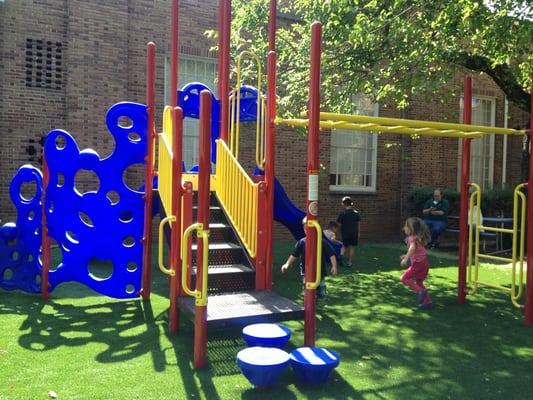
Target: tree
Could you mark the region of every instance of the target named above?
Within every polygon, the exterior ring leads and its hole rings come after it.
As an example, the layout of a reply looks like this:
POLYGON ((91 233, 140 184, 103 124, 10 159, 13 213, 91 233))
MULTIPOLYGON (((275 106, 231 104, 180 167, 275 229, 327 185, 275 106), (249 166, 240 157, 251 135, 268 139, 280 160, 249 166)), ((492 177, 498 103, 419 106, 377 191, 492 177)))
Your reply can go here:
MULTIPOLYGON (((277 35, 280 92, 280 111, 285 115, 293 115, 304 109, 307 101, 308 69, 310 41, 310 24, 315 20, 323 22, 322 89, 322 103, 325 108, 339 111, 351 106, 351 96, 356 93, 364 93, 376 100, 392 103, 401 108, 407 106, 412 96, 434 93, 451 81, 457 72, 465 69, 488 74, 515 105, 526 111, 530 110, 529 94, 533 64, 533 8, 531 1, 507 0, 484 1, 479 0, 293 0, 278 8, 286 18, 279 25, 277 35)), ((233 0, 232 50, 235 54, 246 48, 264 56, 267 50, 268 0, 233 0)))

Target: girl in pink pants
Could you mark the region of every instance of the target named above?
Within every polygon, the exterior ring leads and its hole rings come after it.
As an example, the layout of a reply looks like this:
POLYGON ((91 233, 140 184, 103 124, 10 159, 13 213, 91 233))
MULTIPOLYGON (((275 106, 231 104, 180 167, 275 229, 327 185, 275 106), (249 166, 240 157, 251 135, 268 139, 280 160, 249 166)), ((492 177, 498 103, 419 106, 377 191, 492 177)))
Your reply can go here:
POLYGON ((405 241, 408 247, 407 253, 401 256, 401 266, 406 266, 410 259, 410 267, 401 275, 401 281, 417 293, 419 308, 424 309, 428 309, 432 307, 432 301, 424 285, 424 281, 427 276, 429 268, 429 263, 427 257, 425 246, 430 240, 431 236, 428 227, 420 218, 412 217, 406 220, 403 230, 406 236, 405 241))

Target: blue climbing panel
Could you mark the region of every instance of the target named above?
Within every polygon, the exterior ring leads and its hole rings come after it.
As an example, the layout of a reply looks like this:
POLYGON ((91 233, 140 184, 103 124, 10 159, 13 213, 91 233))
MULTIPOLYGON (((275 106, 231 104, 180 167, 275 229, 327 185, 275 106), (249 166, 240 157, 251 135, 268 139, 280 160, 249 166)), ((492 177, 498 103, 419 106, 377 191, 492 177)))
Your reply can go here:
POLYGON ((17 210, 17 223, 7 223, 0 227, 0 287, 6 290, 20 290, 31 293, 39 293, 41 288, 41 268, 39 259, 41 240, 41 210, 42 174, 38 169, 30 165, 24 165, 18 171, 11 181, 10 188, 10 197, 17 210), (35 189, 30 197, 22 192, 22 185, 28 185, 35 189))
POLYGON ((49 277, 51 291, 62 282, 73 281, 82 283, 99 293, 116 298, 136 298, 141 287, 142 248, 144 193, 140 187, 129 187, 125 180, 126 171, 137 164, 144 166, 147 144, 147 114, 145 105, 124 102, 116 104, 108 110, 106 117, 107 126, 115 141, 115 149, 109 157, 103 159, 92 149, 79 150, 77 143, 67 131, 53 130, 48 134, 45 144, 45 156, 50 172, 50 180, 46 195, 45 205, 49 235, 58 243, 63 260, 57 265, 52 265, 49 277), (76 177, 78 173, 92 176, 98 183, 93 190, 84 192, 76 177))

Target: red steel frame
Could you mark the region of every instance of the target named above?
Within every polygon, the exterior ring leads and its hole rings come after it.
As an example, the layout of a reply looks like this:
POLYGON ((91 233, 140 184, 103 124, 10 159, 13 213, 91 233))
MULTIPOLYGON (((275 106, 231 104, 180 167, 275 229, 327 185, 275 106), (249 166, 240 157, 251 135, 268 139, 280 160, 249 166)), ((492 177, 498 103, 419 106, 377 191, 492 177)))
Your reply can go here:
MULTIPOLYGON (((211 103, 211 96, 209 92, 205 90, 200 93, 200 127, 199 150, 199 170, 198 193, 198 222, 203 224, 203 230, 208 230, 209 226, 210 181, 210 162, 211 158, 210 147, 211 103)), ((194 364, 195 368, 200 368, 206 366, 207 332, 207 305, 201 306, 197 305, 195 313, 194 354, 194 364)), ((203 240, 197 239, 197 247, 196 290, 202 293, 203 279, 203 252, 204 244, 203 240)))
MULTIPOLYGON (((468 243, 468 192, 470 176, 470 155, 471 139, 465 138, 462 141, 461 176, 460 185, 460 202, 459 225, 459 250, 457 302, 460 304, 466 303, 467 288, 466 284, 468 243)), ((472 114, 472 76, 466 76, 464 80, 463 124, 471 124, 472 114)))
POLYGON ((218 59, 219 57, 218 74, 219 78, 218 83, 218 93, 220 100, 220 138, 227 143, 228 139, 229 109, 229 72, 230 64, 229 60, 230 52, 231 9, 231 0, 219 0, 219 30, 218 59))
POLYGON ((151 266, 152 244, 152 233, 153 225, 152 221, 153 195, 153 179, 155 175, 154 164, 154 152, 156 136, 155 125, 155 55, 156 45, 152 42, 147 43, 147 72, 146 95, 148 119, 147 126, 147 154, 145 158, 146 165, 145 174, 145 194, 143 246, 143 266, 142 287, 141 291, 142 297, 145 301, 150 299, 152 273, 151 266))
POLYGON ((49 287, 48 274, 50 269, 51 259, 50 239, 48 235, 46 212, 46 192, 49 182, 49 172, 46 160, 43 145, 42 162, 42 171, 43 175, 41 199, 42 204, 41 209, 42 214, 41 219, 42 226, 41 230, 42 234, 41 238, 42 252, 41 288, 41 298, 46 301, 49 297, 49 287))
MULTIPOLYGON (((529 163, 528 194, 528 202, 527 219, 528 223, 527 246, 527 271, 526 278, 527 276, 524 324, 527 326, 533 326, 533 197, 531 188, 533 188, 533 158, 530 154, 529 163)), ((529 131, 530 147, 533 139, 533 73, 531 76, 532 81, 531 86, 530 126, 529 131)))
MULTIPOLYGON (((317 212, 312 212, 313 202, 316 202, 316 210, 318 210, 318 203, 317 199, 310 199, 309 195, 312 191, 310 179, 311 175, 316 175, 318 178, 319 164, 319 143, 320 121, 320 73, 321 51, 322 25, 318 22, 314 22, 311 26, 311 48, 310 71, 309 106, 308 144, 307 153, 307 189, 306 213, 308 221, 317 219, 317 212)), ((306 289, 304 297, 305 309, 304 340, 305 346, 314 346, 315 342, 316 293, 316 289, 306 289)), ((317 260, 317 249, 315 244, 317 240, 317 231, 312 227, 306 226, 306 249, 305 282, 314 282, 316 278, 317 260)))

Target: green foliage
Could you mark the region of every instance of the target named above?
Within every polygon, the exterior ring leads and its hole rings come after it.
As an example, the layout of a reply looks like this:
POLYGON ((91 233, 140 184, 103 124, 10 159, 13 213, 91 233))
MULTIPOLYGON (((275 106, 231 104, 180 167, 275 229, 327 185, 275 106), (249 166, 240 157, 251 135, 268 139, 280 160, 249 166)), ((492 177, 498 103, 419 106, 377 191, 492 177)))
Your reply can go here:
MULTIPOLYGON (((415 2, 404 0, 377 1, 373 0, 295 0, 282 3, 281 10, 285 15, 298 16, 278 24, 277 44, 279 75, 280 115, 293 117, 307 107, 309 50, 310 46, 310 24, 316 20, 323 22, 322 86, 322 108, 334 111, 346 111, 353 107, 351 100, 352 94, 363 93, 378 101, 393 103, 399 107, 406 107, 413 95, 435 93, 452 79, 456 72, 465 68, 489 74, 506 93, 510 100, 526 111, 529 103, 527 91, 530 86, 533 57, 533 8, 521 0, 497 0, 489 2, 478 0, 415 2)), ((264 57, 267 50, 267 38, 268 0, 234 0, 234 16, 232 28, 232 51, 234 56, 244 49, 249 49, 264 57)))

